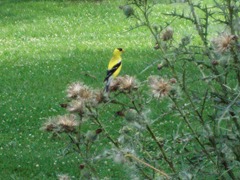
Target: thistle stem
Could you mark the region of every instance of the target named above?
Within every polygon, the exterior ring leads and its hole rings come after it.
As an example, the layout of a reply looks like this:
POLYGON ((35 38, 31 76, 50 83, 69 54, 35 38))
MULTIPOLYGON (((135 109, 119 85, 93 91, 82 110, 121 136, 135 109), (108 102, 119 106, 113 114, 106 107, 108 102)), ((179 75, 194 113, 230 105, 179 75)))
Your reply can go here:
POLYGON ((166 161, 173 172, 177 172, 176 171, 173 165, 172 161, 169 160, 166 154, 164 148, 163 150, 163 145, 158 141, 155 135, 149 126, 150 125, 146 125, 146 127, 151 136, 157 144, 162 154, 165 161, 166 161))
POLYGON ((133 155, 128 153, 129 154, 125 154, 125 157, 129 157, 146 166, 150 168, 159 173, 159 174, 164 176, 165 177, 167 178, 165 179, 170 179, 170 177, 164 172, 156 168, 140 159, 133 155))

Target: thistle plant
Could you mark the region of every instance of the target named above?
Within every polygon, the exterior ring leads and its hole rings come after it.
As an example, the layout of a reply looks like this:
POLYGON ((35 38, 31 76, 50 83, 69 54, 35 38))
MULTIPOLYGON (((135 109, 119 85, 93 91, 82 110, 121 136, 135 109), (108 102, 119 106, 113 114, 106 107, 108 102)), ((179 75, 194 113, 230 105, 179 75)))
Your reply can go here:
POLYGON ((136 30, 144 25, 154 38, 153 51, 159 51, 159 59, 145 68, 141 73, 145 73, 146 69, 157 68, 159 74, 152 75, 143 80, 127 75, 115 78, 110 85, 110 96, 105 96, 102 90, 92 88, 82 82, 72 83, 67 89, 67 95, 68 103, 60 105, 67 110, 67 115, 50 118, 43 125, 44 130, 59 136, 66 133, 69 138, 69 143, 66 148, 66 154, 70 152, 78 153, 82 160, 78 168, 82 177, 88 179, 102 179, 99 171, 101 160, 111 158, 115 162, 131 170, 127 172, 128 178, 153 179, 199 179, 203 176, 207 179, 240 179, 239 169, 240 163, 240 134, 239 109, 240 97, 239 85, 240 79, 240 62, 238 38, 240 31, 238 26, 240 3, 236 0, 216 1, 210 6, 200 3, 194 3, 190 0, 185 1, 188 12, 175 10, 161 15, 172 17, 172 21, 161 24, 151 23, 151 17, 158 6, 157 1, 143 0, 127 0, 125 5, 120 7, 128 18, 136 22, 129 30, 136 30), (173 21, 190 21, 194 29, 194 35, 199 41, 199 45, 192 41, 191 36, 182 36, 179 41, 174 39, 175 33, 173 21), (166 133, 161 130, 165 127, 162 121, 170 119, 174 120, 170 130, 166 133), (210 33, 209 24, 221 24, 224 28, 218 32, 210 33), (103 148, 98 148, 102 142, 106 144, 106 141, 111 143, 103 148), (116 117, 121 118, 121 123, 114 121, 116 117))
MULTIPOLYGON (((190 41, 184 37, 181 41, 174 44, 163 42, 172 38, 173 31, 166 27, 153 25, 150 22, 151 8, 156 5, 151 1, 134 1, 126 1, 138 10, 138 12, 143 12, 144 16, 137 16, 137 20, 141 19, 143 25, 147 27, 152 34, 156 41, 154 48, 160 51, 160 56, 158 69, 168 68, 171 76, 175 78, 180 88, 182 97, 176 98, 170 94, 169 97, 173 104, 174 110, 184 122, 189 130, 182 129, 182 134, 191 134, 190 142, 187 143, 191 149, 192 158, 197 159, 198 163, 187 158, 189 162, 184 162, 183 174, 189 177, 197 177, 197 173, 203 173, 207 170, 202 170, 207 167, 201 163, 210 163, 214 173, 209 173, 209 176, 222 179, 227 178, 235 179, 239 178, 239 174, 237 170, 238 165, 237 154, 233 155, 231 148, 239 143, 239 121, 238 116, 239 88, 239 55, 238 40, 239 30, 235 23, 239 21, 239 2, 234 0, 222 1, 214 1, 214 5, 210 7, 200 3, 194 3, 190 0, 185 1, 189 8, 189 13, 179 12, 175 9, 172 13, 163 14, 174 18, 172 19, 186 20, 192 23, 195 28, 196 34, 203 43, 196 46, 191 46, 190 41), (209 23, 223 23, 225 26, 216 38, 209 33, 209 23), (197 80, 187 76, 189 70, 187 68, 190 64, 197 76, 197 80), (206 88, 194 88, 196 85, 195 81, 206 88), (226 136, 234 137, 234 140, 226 140, 226 136), (190 174, 189 169, 194 169, 194 173, 190 174), (223 151, 225 147, 230 151, 223 151), (183 68, 179 70, 179 65, 183 68), (171 38, 163 38, 166 36, 171 38)), ((179 159, 172 161, 178 163, 179 159)), ((172 144, 171 147, 177 147, 172 144)))

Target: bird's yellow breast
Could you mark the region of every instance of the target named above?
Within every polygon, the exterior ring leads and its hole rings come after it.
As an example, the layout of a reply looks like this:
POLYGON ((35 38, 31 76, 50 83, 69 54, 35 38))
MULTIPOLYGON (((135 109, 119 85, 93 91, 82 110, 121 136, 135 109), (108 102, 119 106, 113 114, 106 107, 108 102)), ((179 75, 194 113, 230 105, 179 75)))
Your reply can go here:
MULTIPOLYGON (((121 57, 119 56, 116 56, 112 57, 112 58, 109 63, 108 66, 108 70, 111 70, 114 66, 120 62, 121 62, 121 57)), ((113 73, 113 77, 116 77, 119 73, 121 71, 122 65, 122 63, 117 70, 113 73)))

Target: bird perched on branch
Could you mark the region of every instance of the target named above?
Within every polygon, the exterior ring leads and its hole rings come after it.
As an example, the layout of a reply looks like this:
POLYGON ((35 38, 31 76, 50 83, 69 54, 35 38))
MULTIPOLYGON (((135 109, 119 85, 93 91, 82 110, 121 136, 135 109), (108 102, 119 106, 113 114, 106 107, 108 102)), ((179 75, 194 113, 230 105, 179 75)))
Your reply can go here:
POLYGON ((105 92, 109 93, 107 92, 109 92, 109 87, 112 80, 117 76, 118 76, 119 72, 121 71, 122 65, 122 61, 121 54, 125 51, 121 48, 116 48, 113 53, 113 55, 109 62, 108 67, 107 74, 104 80, 105 83, 106 81, 105 92))

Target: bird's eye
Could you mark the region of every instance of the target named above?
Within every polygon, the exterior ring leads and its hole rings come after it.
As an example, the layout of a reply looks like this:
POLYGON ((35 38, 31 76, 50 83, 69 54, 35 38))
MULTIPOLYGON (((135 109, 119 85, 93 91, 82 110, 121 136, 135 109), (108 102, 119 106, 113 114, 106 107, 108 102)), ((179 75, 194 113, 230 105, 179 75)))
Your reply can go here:
POLYGON ((116 48, 120 51, 124 50, 121 48, 120 48, 116 48))

